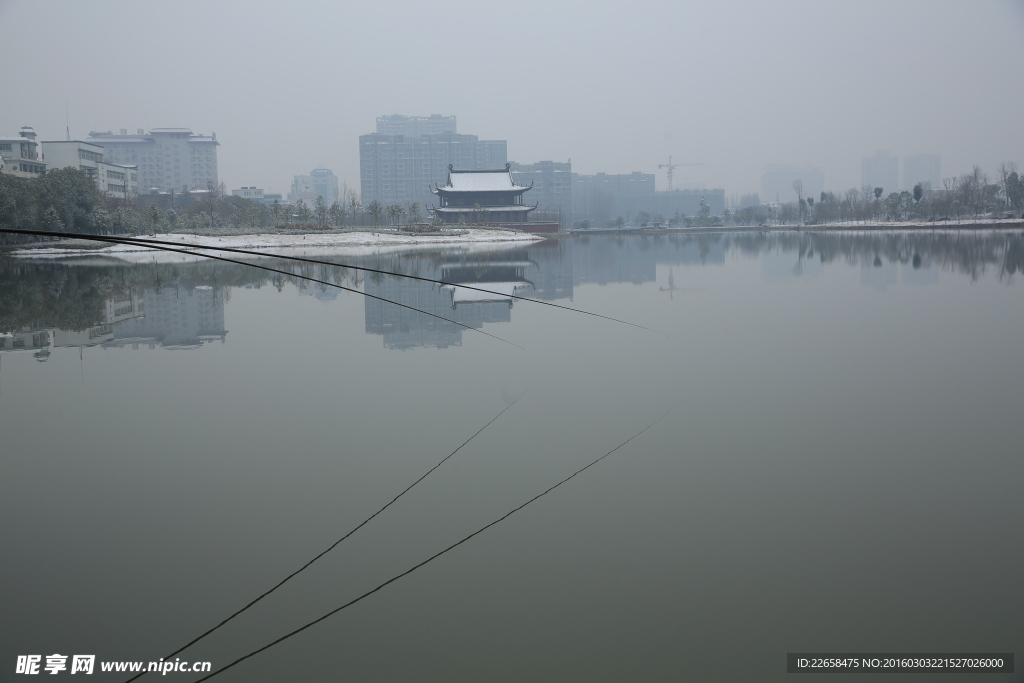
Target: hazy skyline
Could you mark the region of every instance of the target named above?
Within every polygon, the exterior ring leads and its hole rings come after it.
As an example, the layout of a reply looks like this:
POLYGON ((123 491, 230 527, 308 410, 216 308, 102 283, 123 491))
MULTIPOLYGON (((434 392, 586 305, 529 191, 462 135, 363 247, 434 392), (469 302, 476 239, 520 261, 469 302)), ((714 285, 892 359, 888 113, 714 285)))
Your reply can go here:
POLYGON ((1024 1, 996 0, 979 3, 934 2, 638 3, 392 3, 388 5, 316 3, 37 3, 0 1, 0 23, 26 28, 8 32, 0 78, 0 135, 15 135, 22 125, 33 126, 42 140, 65 139, 65 100, 72 139, 85 139, 89 131, 182 126, 201 133, 217 132, 219 171, 228 189, 250 184, 286 193, 293 177, 324 165, 359 192, 358 135, 373 132, 377 115, 457 115, 459 132, 507 141, 510 161, 570 160, 578 173, 656 173, 659 190, 666 184, 658 163, 700 161, 707 166, 677 169, 675 184, 724 187, 728 196, 758 191, 765 163, 808 164, 822 168, 828 190, 860 185, 860 159, 884 148, 899 157, 925 152, 941 155, 943 177, 966 172, 976 162, 993 176, 1000 161, 1024 162, 1024 97, 1017 77, 1024 62, 1024 1))

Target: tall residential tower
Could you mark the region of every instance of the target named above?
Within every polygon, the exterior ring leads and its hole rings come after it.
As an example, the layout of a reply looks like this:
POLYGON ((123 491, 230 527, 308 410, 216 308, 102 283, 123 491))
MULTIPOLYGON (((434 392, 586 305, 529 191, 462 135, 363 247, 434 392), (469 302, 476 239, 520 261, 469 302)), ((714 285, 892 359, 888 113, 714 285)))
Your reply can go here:
POLYGON ((418 203, 425 209, 434 205, 435 200, 430 187, 446 183, 449 167, 466 170, 503 168, 507 162, 507 142, 503 140, 481 140, 475 135, 457 134, 455 116, 413 117, 394 115, 377 118, 375 133, 359 136, 361 200, 364 206, 376 200, 384 205, 418 203))

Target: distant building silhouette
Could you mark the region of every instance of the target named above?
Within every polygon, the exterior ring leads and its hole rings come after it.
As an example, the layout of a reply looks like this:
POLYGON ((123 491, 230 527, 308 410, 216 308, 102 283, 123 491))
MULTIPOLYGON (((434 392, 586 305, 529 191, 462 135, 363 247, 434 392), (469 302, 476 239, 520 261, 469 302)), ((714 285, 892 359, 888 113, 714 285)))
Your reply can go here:
POLYGON ((761 188, 760 195, 761 201, 786 203, 797 201, 797 195, 793 187, 794 182, 798 180, 802 182, 804 197, 818 198, 825 188, 824 177, 820 169, 814 167, 794 165, 771 164, 764 167, 761 177, 761 188))
POLYGON ((918 183, 928 183, 932 189, 941 189, 941 160, 938 155, 926 154, 917 155, 904 157, 903 170, 903 190, 911 190, 918 183))
POLYGON ((655 175, 636 172, 629 174, 615 174, 599 173, 594 175, 572 174, 573 215, 575 220, 588 220, 598 225, 602 225, 620 216, 625 217, 629 211, 627 205, 633 198, 655 195, 655 175))
POLYGON ((337 178, 331 169, 317 168, 308 175, 294 175, 292 187, 287 197, 289 202, 295 202, 301 199, 311 207, 317 196, 322 197, 325 203, 329 208, 334 202, 339 200, 339 187, 337 178))
POLYGON ((883 188, 883 196, 899 190, 898 167, 898 158, 885 151, 878 151, 874 156, 862 158, 862 186, 867 186, 873 188, 879 187, 883 188))
POLYGON ((576 221, 589 220, 592 227, 600 227, 620 217, 627 223, 631 223, 641 211, 655 216, 660 216, 666 222, 677 215, 684 216, 695 216, 699 213, 701 198, 706 201, 713 215, 721 215, 725 208, 725 190, 721 189, 655 191, 655 175, 635 172, 631 174, 611 174, 599 173, 595 175, 573 174, 573 216, 576 221))
POLYGON ((562 227, 572 227, 573 197, 572 191, 573 187, 571 162, 542 161, 531 164, 510 163, 512 177, 516 183, 531 186, 530 201, 537 205, 537 213, 546 220, 559 221, 562 227))

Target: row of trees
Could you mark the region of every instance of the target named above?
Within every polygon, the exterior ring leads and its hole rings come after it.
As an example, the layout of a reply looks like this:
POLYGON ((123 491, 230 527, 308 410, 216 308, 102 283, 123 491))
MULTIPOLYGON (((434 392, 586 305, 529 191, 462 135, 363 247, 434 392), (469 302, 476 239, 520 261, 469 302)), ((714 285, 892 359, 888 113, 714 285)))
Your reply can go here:
MULTIPOLYGON (((27 180, 0 173, 0 229, 39 229, 58 232, 77 232, 94 234, 153 233, 158 231, 193 232, 226 228, 246 229, 302 227, 327 228, 396 226, 423 221, 420 203, 382 205, 376 200, 363 207, 352 191, 346 189, 342 199, 329 205, 319 195, 310 205, 301 200, 291 205, 275 201, 271 205, 227 194, 212 182, 203 193, 177 193, 175 206, 168 207, 169 195, 144 195, 120 199, 101 193, 87 174, 75 168, 53 169, 42 176, 27 180)), ((0 236, 0 243, 18 241, 9 236, 0 236)))
MULTIPOLYGON (((757 194, 744 195, 735 211, 725 210, 721 216, 712 215, 704 202, 696 216, 674 216, 667 219, 662 215, 641 211, 632 217, 609 219, 606 227, 623 227, 629 223, 637 226, 706 227, 726 225, 749 226, 854 223, 874 223, 888 221, 926 221, 976 219, 984 217, 1003 218, 1008 213, 1017 218, 1024 209, 1024 177, 1014 162, 1003 162, 994 178, 977 166, 960 176, 943 179, 941 187, 935 188, 926 183, 919 183, 910 191, 891 191, 886 195, 886 188, 867 186, 849 189, 844 194, 825 190, 817 197, 807 196, 799 179, 792 184, 796 201, 778 204, 761 204, 757 194)), ((592 227, 590 220, 577 220, 573 227, 585 229, 592 227)))
MULTIPOLYGON (((821 192, 817 202, 813 197, 804 197, 800 181, 795 182, 797 220, 810 223, 925 220, 929 221, 988 217, 1001 218, 1007 213, 1018 214, 1024 209, 1024 180, 1018 172, 1016 164, 1006 161, 999 167, 997 176, 994 180, 976 164, 969 173, 943 179, 941 188, 933 188, 927 183, 919 183, 910 191, 890 192, 885 196, 885 188, 865 186, 859 189, 853 187, 845 193, 821 192)), ((745 219, 751 214, 759 214, 757 207, 745 207, 742 211, 745 219)))

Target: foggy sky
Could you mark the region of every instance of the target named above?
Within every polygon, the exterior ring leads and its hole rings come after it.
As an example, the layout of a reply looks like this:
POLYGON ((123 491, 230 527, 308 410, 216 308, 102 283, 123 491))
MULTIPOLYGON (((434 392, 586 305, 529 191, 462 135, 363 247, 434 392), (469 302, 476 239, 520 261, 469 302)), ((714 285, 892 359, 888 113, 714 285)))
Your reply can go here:
POLYGON ((373 132, 377 115, 457 115, 459 132, 508 141, 508 158, 520 162, 570 159, 577 173, 657 172, 659 190, 665 187, 665 174, 656 167, 671 154, 676 162, 699 161, 707 166, 677 170, 676 184, 724 187, 728 195, 758 191, 762 167, 769 162, 821 166, 830 190, 860 186, 860 159, 884 148, 901 157, 922 152, 941 154, 943 177, 965 172, 976 162, 993 176, 1000 161, 1024 162, 1024 3, 1019 0, 860 2, 780 1, 696 2, 463 2, 197 2, 147 3, 106 1, 38 3, 0 0, 0 24, 5 34, 0 65, 0 135, 15 135, 22 125, 33 125, 42 140, 64 139, 67 100, 72 139, 85 139, 89 131, 184 126, 198 133, 217 132, 219 172, 229 190, 248 184, 287 193, 293 176, 324 165, 359 192, 358 135, 373 132))

